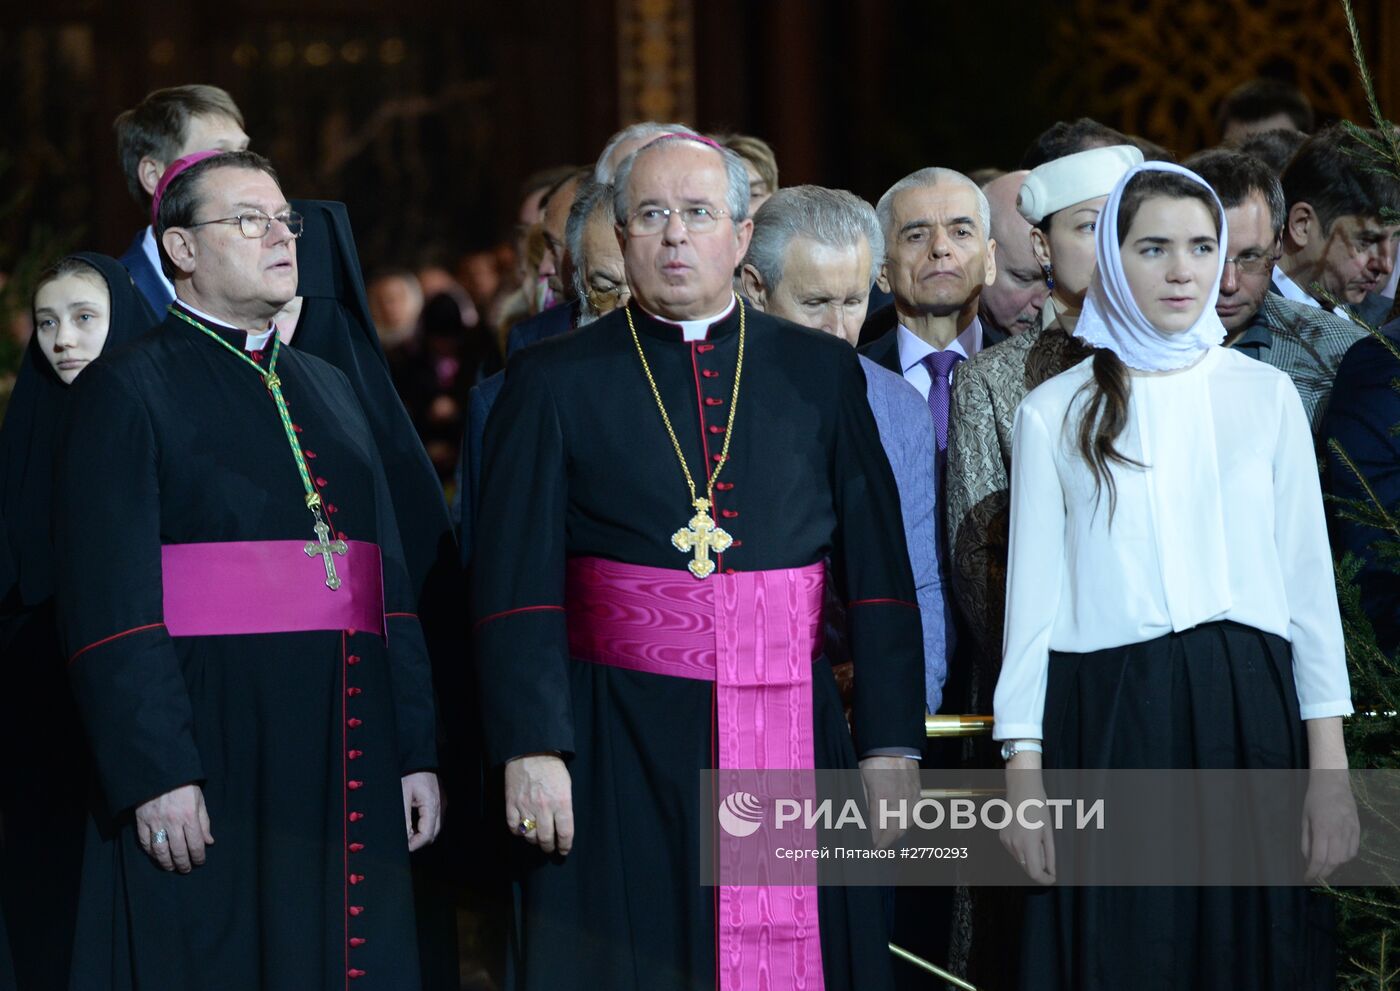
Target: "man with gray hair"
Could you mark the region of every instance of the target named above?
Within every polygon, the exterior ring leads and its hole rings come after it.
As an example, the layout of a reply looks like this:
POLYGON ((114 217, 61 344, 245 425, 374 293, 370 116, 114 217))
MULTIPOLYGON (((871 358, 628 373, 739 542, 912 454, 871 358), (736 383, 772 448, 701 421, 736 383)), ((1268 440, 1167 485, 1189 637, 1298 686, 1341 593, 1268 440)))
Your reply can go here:
POLYGON ((622 163, 643 146, 660 137, 671 134, 696 135, 695 131, 686 125, 678 123, 661 123, 653 121, 645 121, 630 125, 617 132, 611 137, 598 157, 592 177, 596 183, 613 184, 618 170, 622 163))
POLYGON ((627 284, 623 258, 614 227, 612 185, 589 181, 580 188, 566 226, 566 246, 572 261, 572 273, 575 293, 580 303, 579 326, 585 326, 628 302, 630 294, 627 284))
POLYGON ((755 310, 733 292, 732 278, 750 243, 749 179, 741 159, 708 139, 676 133, 652 140, 618 168, 612 205, 631 301, 588 326, 523 350, 513 358, 486 431, 473 598, 484 739, 493 764, 504 765, 504 826, 527 847, 518 884, 516 987, 525 990, 737 987, 887 989, 893 977, 877 889, 815 886, 809 878, 765 887, 723 883, 734 834, 715 836, 719 875, 700 875, 701 828, 716 821, 696 786, 704 772, 751 768, 787 772, 860 766, 862 777, 902 781, 901 798, 917 795, 915 762, 890 753, 915 751, 923 740, 922 642, 912 574, 899 519, 898 491, 866 398, 865 379, 853 349, 755 310), (846 724, 820 634, 828 562, 838 596, 849 605, 851 654, 858 671, 851 727, 846 724))
MULTIPOLYGON (((759 310, 855 344, 864 317, 871 285, 883 262, 883 236, 873 207, 850 192, 806 185, 779 189, 756 214, 753 235, 741 274, 745 294, 759 310)), ((860 355, 866 379, 866 393, 899 491, 906 541, 913 571, 923 627, 926 707, 930 714, 939 711, 942 687, 947 672, 942 578, 936 554, 936 506, 933 434, 925 422, 926 406, 916 389, 898 375, 860 355)))
POLYGON ((984 347, 984 329, 978 314, 981 292, 996 279, 995 244, 990 235, 991 207, 983 191, 969 178, 951 169, 932 167, 919 170, 896 183, 881 197, 876 209, 885 238, 886 257, 879 276, 879 287, 895 296, 896 328, 863 349, 866 356, 906 378, 928 401, 940 458, 947 447, 948 401, 955 364, 975 356, 984 347))

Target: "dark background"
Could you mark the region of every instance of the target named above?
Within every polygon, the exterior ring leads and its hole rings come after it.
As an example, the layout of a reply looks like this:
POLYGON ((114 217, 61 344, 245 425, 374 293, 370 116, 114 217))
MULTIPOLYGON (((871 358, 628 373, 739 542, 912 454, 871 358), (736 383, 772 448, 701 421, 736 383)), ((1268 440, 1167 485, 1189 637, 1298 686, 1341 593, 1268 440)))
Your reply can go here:
MULTIPOLYGON (((1262 73, 1298 82, 1325 116, 1365 117, 1339 0, 867 0, 585 0, 544 4, 522 0, 229 0, 118 2, 114 0, 32 0, 0 9, 0 133, 0 272, 71 246, 120 253, 143 220, 118 172, 111 120, 154 87, 203 81, 227 88, 244 111, 254 148, 273 158, 289 195, 345 200, 350 206, 366 268, 451 259, 502 239, 517 211, 519 182, 531 170, 563 162, 590 162, 618 124, 652 115, 685 119, 706 130, 736 129, 766 137, 777 150, 783 184, 809 181, 852 189, 873 199, 897 177, 923 165, 1014 167, 1029 139, 1054 120, 1086 113, 1186 154, 1215 141, 1213 114, 1221 96, 1237 83, 1262 73)), ((1385 106, 1400 113, 1400 2, 1357 0, 1357 15, 1385 106)))

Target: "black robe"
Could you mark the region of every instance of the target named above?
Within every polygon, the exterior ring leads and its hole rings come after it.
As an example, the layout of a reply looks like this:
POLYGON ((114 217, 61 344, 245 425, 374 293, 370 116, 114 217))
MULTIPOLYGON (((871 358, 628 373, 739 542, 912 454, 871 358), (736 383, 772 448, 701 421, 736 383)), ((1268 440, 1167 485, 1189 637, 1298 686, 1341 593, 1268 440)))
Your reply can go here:
MULTIPOLYGON (((10 923, 15 977, 25 988, 60 988, 66 985, 73 940, 91 764, 66 677, 54 611, 54 569, 51 518, 55 454, 71 391, 42 353, 37 333, 26 348, 0 433, 0 501, 3 505, 5 550, 10 563, 0 578, 0 664, 5 686, 0 699, 0 830, 0 901, 10 923)), ((147 332, 158 322, 121 263, 98 253, 72 255, 98 271, 109 286, 108 331, 103 350, 115 349, 147 332)))
MULTIPOLYGON (((622 310, 578 331, 539 343, 514 355, 488 424, 473 588, 487 749, 495 764, 524 753, 563 751, 572 777, 577 833, 572 853, 561 862, 516 843, 522 863, 522 927, 514 962, 516 987, 527 989, 701 989, 715 986, 715 892, 699 878, 700 772, 715 765, 714 684, 601 666, 569 658, 563 616, 565 559, 584 555, 679 571, 687 563, 669 539, 693 514, 683 476, 641 367, 622 310)), ((923 670, 921 630, 895 484, 866 399, 864 374, 848 344, 749 310, 740 396, 729 458, 715 493, 719 522, 735 539, 717 563, 722 571, 795 568, 829 559, 838 591, 850 605, 850 645, 858 669, 853 728, 859 752, 894 746, 918 751, 923 742, 923 670)), ((641 340, 691 470, 699 479, 721 451, 737 360, 739 309, 711 327, 704 342, 684 343, 678 329, 632 307, 641 340)), ((880 989, 891 979, 885 926, 876 888, 823 888, 819 900, 826 988, 880 989)), ((856 754, 827 659, 813 662, 816 766, 855 767, 856 754)))
POLYGON ((453 809, 437 842, 413 855, 417 913, 426 991, 455 991, 459 981, 455 906, 462 890, 474 884, 470 851, 476 845, 468 827, 479 819, 479 743, 474 690, 461 659, 467 639, 460 607, 466 592, 453 530, 440 481, 394 385, 370 313, 348 212, 341 202, 297 199, 291 205, 304 216, 304 231, 298 243, 299 293, 304 299, 292 344, 299 351, 315 355, 344 372, 368 420, 388 482, 415 605, 427 641, 440 710, 441 786, 453 809))
MULTIPOLYGON (((171 315, 155 332, 86 371, 77 384, 56 487, 58 598, 62 634, 78 705, 94 747, 103 803, 88 833, 72 988, 86 989, 320 989, 417 987, 418 964, 400 777, 436 765, 434 715, 428 662, 389 493, 369 423, 345 375, 315 357, 284 347, 276 371, 333 529, 348 539, 376 543, 382 551, 387 637, 349 630, 172 638, 162 623, 161 544, 310 538, 312 520, 283 427, 262 379, 216 341, 171 315), (201 783, 215 838, 205 865, 186 875, 161 871, 138 846, 131 812, 138 804, 188 782, 201 783)), ((241 348, 246 336, 226 329, 224 339, 241 348)))

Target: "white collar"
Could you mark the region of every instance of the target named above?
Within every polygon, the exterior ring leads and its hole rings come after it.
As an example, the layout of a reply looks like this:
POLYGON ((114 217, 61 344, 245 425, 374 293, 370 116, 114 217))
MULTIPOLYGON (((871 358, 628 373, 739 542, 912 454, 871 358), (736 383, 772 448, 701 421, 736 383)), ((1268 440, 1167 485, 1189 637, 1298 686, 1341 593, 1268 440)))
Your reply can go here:
POLYGON ((1281 266, 1275 265, 1272 275, 1274 284, 1285 299, 1303 304, 1311 307, 1325 310, 1333 315, 1349 321, 1353 320, 1350 313, 1345 307, 1338 307, 1328 310, 1323 304, 1304 289, 1283 270, 1281 266))
POLYGON ((1287 299, 1296 302, 1315 308, 1321 308, 1320 302, 1307 292, 1294 280, 1288 275, 1280 265, 1275 265, 1272 276, 1273 281, 1282 296, 1287 299))
POLYGON ((695 320, 678 321, 659 316, 643 309, 656 320, 679 327, 682 333, 682 339, 687 342, 705 340, 710 326, 725 319, 733 310, 737 303, 737 297, 731 294, 728 305, 715 315, 695 320))
POLYGON ((173 283, 166 277, 162 265, 158 247, 155 240, 153 229, 149 224, 145 230, 142 245, 143 252, 154 271, 156 275, 172 297, 176 296, 173 283))
MULTIPOLYGON (((269 320, 269 326, 265 331, 254 333, 248 332, 244 350, 253 351, 261 350, 265 346, 276 329, 275 322, 269 320)), ((195 316, 209 323, 225 327, 229 326, 226 322, 198 309, 181 298, 178 304, 195 316)))
MULTIPOLYGON (((927 355, 935 353, 940 350, 927 342, 901 323, 897 327, 897 343, 901 370, 906 373, 913 367, 919 364, 927 355)), ((983 342, 983 328, 979 316, 974 316, 972 321, 944 350, 962 354, 966 360, 972 358, 982 350, 983 342)))

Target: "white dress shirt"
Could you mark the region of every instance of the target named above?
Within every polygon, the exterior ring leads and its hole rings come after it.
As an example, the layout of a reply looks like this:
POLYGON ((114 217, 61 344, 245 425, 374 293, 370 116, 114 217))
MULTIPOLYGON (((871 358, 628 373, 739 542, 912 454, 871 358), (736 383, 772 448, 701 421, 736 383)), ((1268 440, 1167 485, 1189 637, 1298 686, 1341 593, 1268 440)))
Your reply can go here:
POLYGON ((1081 387, 1093 379, 1088 359, 1030 392, 1017 411, 1013 437, 1010 538, 1004 660, 994 699, 995 739, 1041 738, 1050 651, 1087 652, 1147 641, 1213 621, 1229 620, 1285 638, 1292 644, 1294 680, 1303 720, 1352 713, 1338 604, 1312 437, 1297 391, 1285 374, 1239 352, 1213 346, 1195 366, 1173 374, 1132 377, 1127 426, 1115 446, 1146 469, 1113 465, 1118 497, 1110 531, 1106 489, 1096 503, 1093 477, 1077 446, 1072 410, 1082 409, 1081 387))
MULTIPOLYGON (((1272 280, 1284 298, 1315 308, 1325 309, 1320 301, 1315 298, 1284 272, 1282 268, 1276 265, 1273 270, 1272 280)), ((1343 306, 1327 311, 1350 322, 1352 318, 1343 306)))
MULTIPOLYGON (((902 324, 897 327, 897 341, 900 366, 905 379, 917 388, 927 402, 931 381, 929 369, 922 363, 925 357, 939 350, 925 341, 902 324)), ((953 340, 945 350, 956 352, 969 359, 979 353, 983 346, 983 331, 979 316, 974 318, 968 327, 953 340)), ((954 373, 949 371, 950 385, 954 373)))

